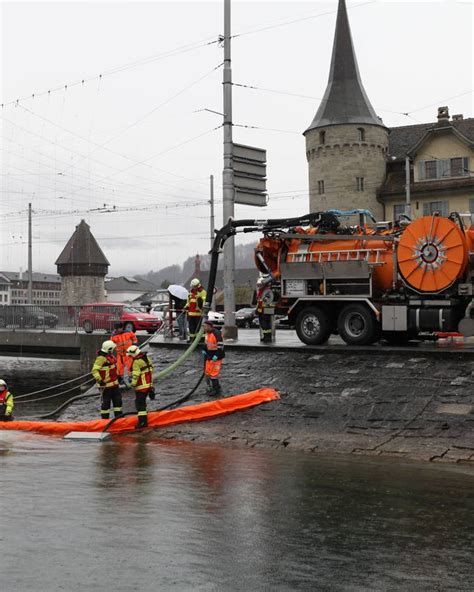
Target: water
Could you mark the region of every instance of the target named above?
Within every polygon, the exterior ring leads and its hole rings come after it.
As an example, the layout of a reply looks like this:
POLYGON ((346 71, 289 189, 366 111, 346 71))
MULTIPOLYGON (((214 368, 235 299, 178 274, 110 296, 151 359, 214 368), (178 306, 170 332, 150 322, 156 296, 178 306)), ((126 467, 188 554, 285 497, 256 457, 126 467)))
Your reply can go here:
POLYGON ((7 592, 112 590, 117 592, 169 590, 188 591, 290 591, 294 590, 339 591, 454 591, 474 589, 472 554, 474 547, 474 474, 456 467, 392 463, 356 458, 323 459, 313 455, 283 451, 243 450, 156 440, 154 434, 123 436, 105 443, 75 442, 22 433, 0 432, 1 509, 0 516, 0 587, 7 592))

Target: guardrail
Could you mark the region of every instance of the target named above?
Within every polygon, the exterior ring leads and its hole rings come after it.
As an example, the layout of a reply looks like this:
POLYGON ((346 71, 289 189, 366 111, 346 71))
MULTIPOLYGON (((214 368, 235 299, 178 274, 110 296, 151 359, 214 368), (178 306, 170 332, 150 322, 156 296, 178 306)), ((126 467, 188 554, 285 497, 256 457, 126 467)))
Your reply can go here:
POLYGON ((75 306, 53 305, 0 305, 0 330, 14 330, 65 331, 83 331, 90 333, 97 331, 112 332, 117 322, 123 322, 128 330, 145 330, 149 333, 155 333, 163 323, 159 318, 146 314, 146 309, 125 304, 121 306, 93 305, 75 306))

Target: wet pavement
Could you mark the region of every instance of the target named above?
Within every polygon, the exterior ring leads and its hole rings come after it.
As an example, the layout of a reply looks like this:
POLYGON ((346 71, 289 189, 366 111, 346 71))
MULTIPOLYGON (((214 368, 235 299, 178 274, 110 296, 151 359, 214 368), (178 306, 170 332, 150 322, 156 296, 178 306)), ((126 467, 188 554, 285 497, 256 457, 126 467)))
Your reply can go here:
POLYGON ((474 476, 459 467, 443 467, 349 457, 325 458, 289 451, 237 450, 218 446, 156 441, 153 434, 125 436, 103 443, 70 442, 36 435, 0 432, 0 465, 2 484, 2 510, 0 514, 0 568, 2 589, 8 592, 110 590, 121 592, 166 590, 224 592, 242 591, 415 592, 468 592, 474 588, 472 553, 474 546, 474 476))

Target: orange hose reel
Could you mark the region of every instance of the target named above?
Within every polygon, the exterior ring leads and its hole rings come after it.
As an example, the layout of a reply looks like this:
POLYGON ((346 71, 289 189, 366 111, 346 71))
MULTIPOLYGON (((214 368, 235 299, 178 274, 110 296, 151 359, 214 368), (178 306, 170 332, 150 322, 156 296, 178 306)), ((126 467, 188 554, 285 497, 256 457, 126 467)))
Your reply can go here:
POLYGON ((405 229, 398 245, 397 258, 399 271, 407 284, 418 292, 433 293, 439 293, 453 284, 464 272, 468 259, 467 239, 463 231, 455 222, 447 218, 436 216, 425 216, 414 221, 405 229))

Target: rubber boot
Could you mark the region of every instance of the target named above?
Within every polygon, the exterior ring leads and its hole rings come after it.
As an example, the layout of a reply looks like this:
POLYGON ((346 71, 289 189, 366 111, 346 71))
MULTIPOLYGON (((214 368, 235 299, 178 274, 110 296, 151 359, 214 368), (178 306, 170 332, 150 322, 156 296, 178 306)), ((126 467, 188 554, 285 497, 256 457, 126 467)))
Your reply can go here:
POLYGON ((123 416, 123 412, 121 411, 114 411, 114 418, 118 418, 123 416))
POLYGON ((220 384, 218 379, 213 379, 211 380, 212 384, 212 388, 213 392, 212 391, 213 396, 220 396, 222 393, 220 384))
POLYGON ((135 429, 137 429, 146 428, 148 424, 147 419, 147 415, 142 415, 138 416, 138 421, 135 427, 135 429))
POLYGON ((214 391, 211 378, 207 376, 206 377, 206 395, 207 393, 210 397, 212 395, 214 391))

